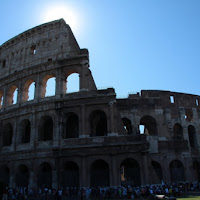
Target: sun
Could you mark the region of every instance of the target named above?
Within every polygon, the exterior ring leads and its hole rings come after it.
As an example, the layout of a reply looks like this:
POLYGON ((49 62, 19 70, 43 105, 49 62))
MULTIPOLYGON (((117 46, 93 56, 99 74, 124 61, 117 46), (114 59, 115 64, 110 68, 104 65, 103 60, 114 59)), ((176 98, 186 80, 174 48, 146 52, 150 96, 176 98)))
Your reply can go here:
POLYGON ((50 5, 43 14, 43 20, 44 22, 48 22, 62 18, 66 21, 66 22, 72 29, 73 30, 77 30, 78 28, 78 15, 73 8, 65 5, 50 5))

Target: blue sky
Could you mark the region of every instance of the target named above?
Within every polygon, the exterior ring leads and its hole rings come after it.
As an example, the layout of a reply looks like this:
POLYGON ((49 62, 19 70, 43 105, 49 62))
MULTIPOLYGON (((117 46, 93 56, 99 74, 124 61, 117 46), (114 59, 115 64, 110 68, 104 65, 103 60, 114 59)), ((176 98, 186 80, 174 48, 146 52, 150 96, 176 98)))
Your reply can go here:
MULTIPOLYGON (((200 0, 27 0, 0 0, 0 44, 20 33, 40 24, 44 23, 52 19, 46 15, 54 12, 53 9, 63 8, 60 14, 70 26, 81 48, 88 48, 90 55, 90 67, 95 81, 98 88, 114 87, 118 97, 127 97, 128 93, 136 93, 143 89, 148 89, 167 90, 195 94, 200 95, 199 77, 200 71, 200 0), (67 11, 63 14, 63 10, 67 11)), ((62 17, 55 14, 51 16, 55 20, 62 17)))

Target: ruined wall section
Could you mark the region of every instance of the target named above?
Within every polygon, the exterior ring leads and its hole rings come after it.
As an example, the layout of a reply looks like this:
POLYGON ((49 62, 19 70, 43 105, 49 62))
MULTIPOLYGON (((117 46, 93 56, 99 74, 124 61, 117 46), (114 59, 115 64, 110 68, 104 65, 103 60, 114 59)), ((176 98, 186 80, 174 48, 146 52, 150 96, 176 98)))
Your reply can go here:
POLYGON ((133 132, 133 134, 139 134, 140 132, 139 128, 142 122, 141 121, 144 116, 154 117, 152 118, 155 119, 157 126, 157 134, 147 134, 147 138, 150 143, 150 152, 154 153, 163 152, 189 152, 193 154, 197 155, 199 151, 200 133, 199 135, 200 130, 199 121, 200 123, 199 112, 199 101, 200 97, 196 95, 172 92, 168 91, 146 90, 142 90, 140 95, 139 93, 130 95, 127 99, 117 99, 117 106, 120 112, 121 118, 125 118, 130 119, 133 132), (182 132, 182 137, 179 135, 175 135, 175 126, 181 126, 182 132), (194 140, 195 145, 191 143, 191 140, 194 140), (193 134, 194 138, 190 135, 193 134), (193 133, 191 133, 191 127, 193 133))
POLYGON ((1 70, 0 77, 1 78, 14 73, 21 70, 50 61, 54 61, 58 59, 69 58, 67 57, 75 56, 80 54, 80 49, 72 32, 70 28, 63 19, 44 24, 36 27, 26 31, 11 39, 2 45, 0 47, 0 66, 1 70))

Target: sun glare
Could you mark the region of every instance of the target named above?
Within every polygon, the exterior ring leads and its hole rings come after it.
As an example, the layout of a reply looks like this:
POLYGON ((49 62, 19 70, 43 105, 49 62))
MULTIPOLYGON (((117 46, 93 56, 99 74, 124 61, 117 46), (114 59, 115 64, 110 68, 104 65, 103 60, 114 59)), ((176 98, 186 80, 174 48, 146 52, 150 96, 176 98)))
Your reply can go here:
POLYGON ((62 18, 66 21, 66 22, 72 29, 73 30, 77 30, 78 28, 78 16, 76 12, 71 8, 65 5, 61 5, 57 6, 52 6, 48 7, 46 11, 44 11, 44 16, 43 18, 45 22, 48 22, 62 18))

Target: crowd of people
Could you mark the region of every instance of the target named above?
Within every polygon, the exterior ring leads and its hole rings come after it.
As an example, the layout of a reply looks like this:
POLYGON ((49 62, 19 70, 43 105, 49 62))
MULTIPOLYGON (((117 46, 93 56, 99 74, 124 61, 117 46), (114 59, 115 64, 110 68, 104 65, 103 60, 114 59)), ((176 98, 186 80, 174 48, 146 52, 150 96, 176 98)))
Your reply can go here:
POLYGON ((92 188, 87 187, 83 188, 73 187, 66 187, 65 189, 61 188, 57 190, 48 188, 47 187, 34 189, 27 189, 26 187, 22 187, 14 189, 10 188, 4 188, 2 199, 5 200, 80 200, 113 199, 135 199, 143 197, 148 197, 152 196, 156 194, 158 195, 175 196, 180 196, 184 193, 192 191, 200 191, 200 183, 196 182, 192 183, 181 183, 167 184, 149 185, 138 187, 125 186, 113 187, 90 187, 92 188))

